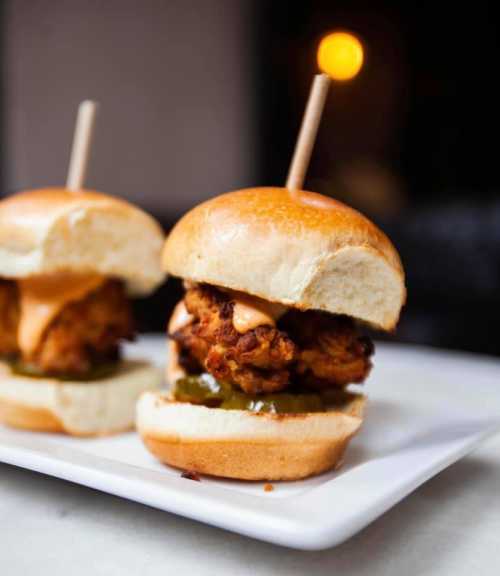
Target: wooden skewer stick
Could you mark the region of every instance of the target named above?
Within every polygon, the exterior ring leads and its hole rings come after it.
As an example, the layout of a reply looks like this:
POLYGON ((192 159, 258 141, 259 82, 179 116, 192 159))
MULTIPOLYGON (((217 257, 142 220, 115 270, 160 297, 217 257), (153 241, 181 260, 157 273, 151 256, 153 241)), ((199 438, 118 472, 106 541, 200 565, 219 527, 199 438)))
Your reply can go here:
POLYGON ((286 188, 292 191, 302 189, 310 160, 316 137, 330 83, 330 77, 325 74, 317 74, 314 79, 307 104, 289 171, 286 184, 286 188))
POLYGON ((66 186, 70 190, 76 192, 83 188, 87 170, 91 144, 95 123, 98 105, 96 101, 86 100, 81 102, 79 106, 71 153, 66 186))

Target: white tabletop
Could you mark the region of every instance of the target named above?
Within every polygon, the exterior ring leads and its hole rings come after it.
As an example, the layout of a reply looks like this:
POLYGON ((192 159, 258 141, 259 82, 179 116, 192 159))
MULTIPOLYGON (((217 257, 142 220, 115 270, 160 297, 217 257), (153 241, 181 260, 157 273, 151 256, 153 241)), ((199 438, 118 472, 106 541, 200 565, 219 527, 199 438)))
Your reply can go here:
POLYGON ((483 445, 474 453, 435 477, 362 532, 341 546, 322 552, 301 552, 256 541, 83 487, 0 463, 0 517, 3 521, 0 536, 0 575, 11 576, 30 574, 70 575, 177 574, 208 575, 271 574, 276 575, 315 574, 398 575, 432 574, 460 576, 499 574, 500 559, 500 436, 483 445))

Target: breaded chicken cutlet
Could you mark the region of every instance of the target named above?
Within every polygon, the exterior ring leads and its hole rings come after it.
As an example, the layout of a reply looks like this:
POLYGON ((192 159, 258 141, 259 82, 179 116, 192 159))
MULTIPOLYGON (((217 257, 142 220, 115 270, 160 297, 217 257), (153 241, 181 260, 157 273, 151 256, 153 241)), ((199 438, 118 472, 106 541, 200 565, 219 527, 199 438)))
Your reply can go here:
POLYGON ((184 300, 185 307, 192 318, 191 322, 170 334, 171 338, 180 345, 180 363, 189 373, 206 371, 221 381, 227 382, 250 394, 268 393, 281 391, 292 385, 300 384, 315 389, 342 387, 350 383, 360 383, 368 376, 371 366, 370 358, 373 353, 373 345, 368 338, 360 336, 353 321, 346 317, 311 311, 289 310, 279 319, 276 326, 260 325, 242 334, 235 329, 233 321, 234 300, 229 293, 208 285, 194 285, 187 290, 184 300))

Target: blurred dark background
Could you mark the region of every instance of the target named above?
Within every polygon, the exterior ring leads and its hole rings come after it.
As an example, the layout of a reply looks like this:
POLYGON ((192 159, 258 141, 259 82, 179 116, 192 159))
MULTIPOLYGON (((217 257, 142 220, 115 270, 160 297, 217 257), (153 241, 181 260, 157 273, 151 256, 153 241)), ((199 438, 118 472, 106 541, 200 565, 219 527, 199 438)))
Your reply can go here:
MULTIPOLYGON (((313 1, 301 3, 255 0, 109 0, 105 2, 86 0, 12 0, 1 3, 1 193, 64 182, 76 109, 80 100, 91 97, 102 102, 88 186, 129 198, 157 216, 167 230, 182 213, 201 200, 231 189, 253 185, 283 185, 313 74, 317 71, 315 55, 320 37, 335 29, 349 29, 363 41, 366 59, 360 75, 349 83, 334 83, 326 105, 306 187, 341 199, 365 212, 386 231, 399 249, 406 269, 409 299, 393 339, 500 355, 500 340, 495 336, 500 314, 500 185, 497 159, 500 97, 497 79, 498 25, 493 3, 415 5, 391 2, 313 1)), ((150 299, 136 304, 141 329, 163 330, 169 309, 180 295, 180 283, 171 280, 150 299)))

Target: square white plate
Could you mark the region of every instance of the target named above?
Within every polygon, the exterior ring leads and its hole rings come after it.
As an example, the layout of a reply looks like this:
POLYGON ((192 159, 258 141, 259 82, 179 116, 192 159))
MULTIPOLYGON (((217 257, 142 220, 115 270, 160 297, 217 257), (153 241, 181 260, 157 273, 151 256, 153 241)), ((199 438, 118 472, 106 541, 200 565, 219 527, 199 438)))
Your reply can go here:
MULTIPOLYGON (((500 429, 500 361, 409 347, 378 344, 373 373, 366 386, 369 401, 366 424, 350 446, 343 469, 305 481, 274 484, 274 492, 265 492, 262 483, 211 480, 203 477, 200 483, 181 478, 179 471, 158 464, 142 446, 136 435, 131 434, 99 439, 77 439, 56 435, 37 434, 0 428, 0 460, 68 480, 263 540, 300 549, 321 549, 338 544, 356 533, 424 482, 472 450, 477 444, 500 429)), ((164 362, 165 346, 161 338, 149 338, 127 348, 130 357, 147 357, 159 364, 164 362)))

